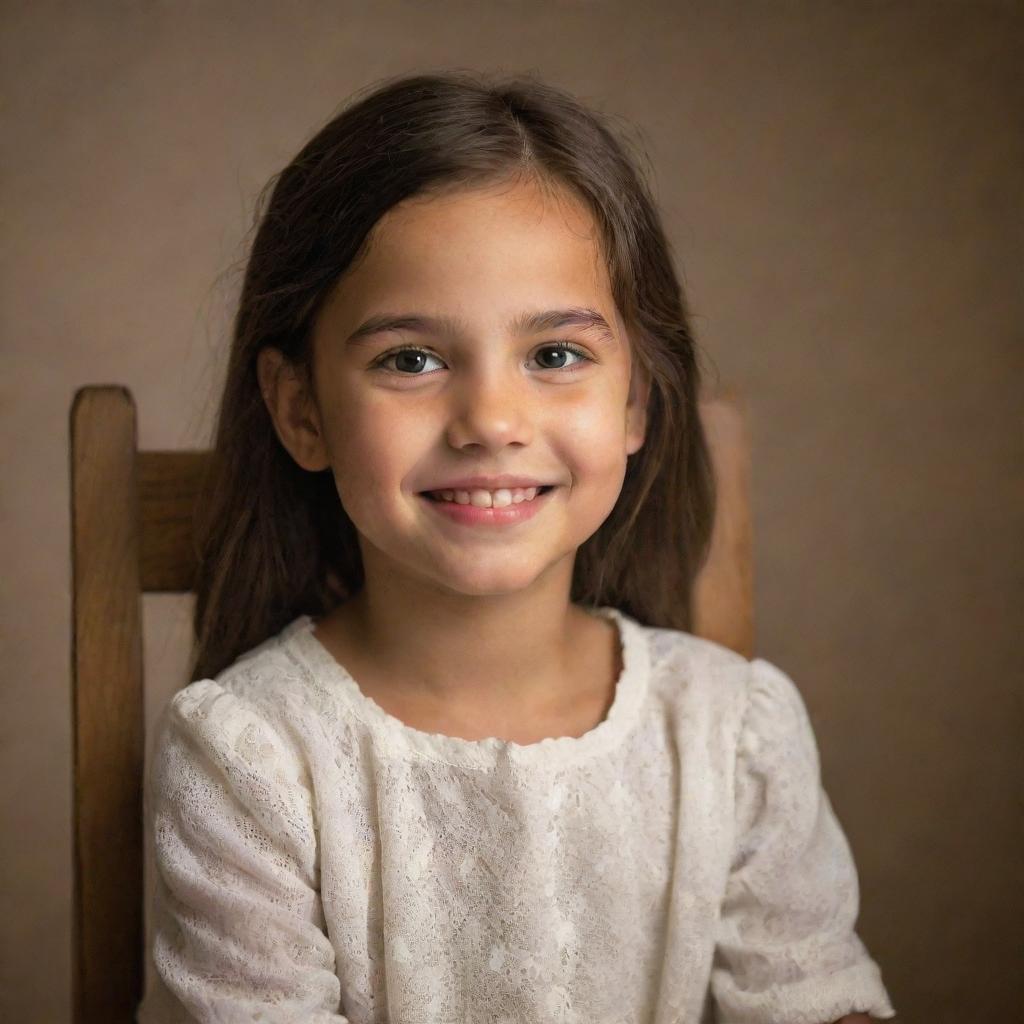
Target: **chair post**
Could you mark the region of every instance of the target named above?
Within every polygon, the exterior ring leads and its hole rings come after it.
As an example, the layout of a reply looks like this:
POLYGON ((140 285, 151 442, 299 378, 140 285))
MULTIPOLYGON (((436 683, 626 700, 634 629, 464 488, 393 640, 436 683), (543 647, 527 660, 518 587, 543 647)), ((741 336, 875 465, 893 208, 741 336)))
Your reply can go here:
POLYGON ((137 439, 135 404, 128 389, 119 386, 87 386, 76 391, 70 415, 72 601, 73 865, 72 958, 72 1010, 74 1024, 132 1022, 143 990, 143 778, 145 733, 139 562, 140 540, 136 467, 137 439))
POLYGON ((747 412, 741 395, 733 388, 706 397, 700 404, 701 421, 707 436, 715 474, 717 498, 714 526, 708 558, 694 585, 694 633, 733 649, 748 659, 753 657, 755 641, 753 597, 754 549, 751 501, 751 454, 747 412))

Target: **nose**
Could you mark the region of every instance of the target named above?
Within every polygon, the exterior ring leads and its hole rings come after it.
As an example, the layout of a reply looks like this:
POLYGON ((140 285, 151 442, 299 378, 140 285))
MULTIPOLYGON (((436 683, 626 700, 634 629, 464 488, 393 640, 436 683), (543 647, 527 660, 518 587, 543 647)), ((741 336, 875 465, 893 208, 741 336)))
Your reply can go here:
POLYGON ((529 389, 529 383, 513 370, 506 369, 467 375, 458 388, 451 392, 451 403, 446 430, 448 443, 455 449, 471 450, 475 447, 494 453, 507 445, 528 445, 532 439, 534 414, 533 397, 529 389))

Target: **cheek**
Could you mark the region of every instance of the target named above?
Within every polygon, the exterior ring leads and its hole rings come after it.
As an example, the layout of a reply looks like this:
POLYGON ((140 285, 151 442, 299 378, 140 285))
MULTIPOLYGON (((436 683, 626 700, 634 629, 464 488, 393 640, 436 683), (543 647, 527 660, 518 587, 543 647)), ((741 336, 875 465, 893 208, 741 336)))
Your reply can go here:
POLYGON ((585 470, 593 472, 613 470, 625 463, 625 412, 619 404, 606 399, 580 402, 561 410, 556 429, 564 445, 564 456, 585 470))
POLYGON ((367 406, 350 405, 344 415, 339 416, 331 425, 332 466, 340 489, 346 499, 360 504, 373 503, 387 494, 396 492, 422 455, 424 425, 423 420, 394 414, 394 410, 383 411, 367 406))

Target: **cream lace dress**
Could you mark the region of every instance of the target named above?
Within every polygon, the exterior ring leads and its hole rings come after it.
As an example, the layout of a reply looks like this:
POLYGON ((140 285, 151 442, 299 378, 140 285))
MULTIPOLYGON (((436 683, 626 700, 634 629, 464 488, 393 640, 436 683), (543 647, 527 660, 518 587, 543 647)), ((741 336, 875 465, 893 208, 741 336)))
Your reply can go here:
POLYGON ((607 605, 591 610, 617 623, 624 662, 608 716, 589 732, 522 745, 499 739, 469 740, 416 730, 381 709, 313 635, 314 620, 302 615, 214 678, 197 680, 176 693, 161 712, 145 786, 146 848, 156 867, 151 983, 136 1016, 139 1024, 187 1021, 329 1024, 824 1024, 856 1010, 884 1019, 895 1015, 878 967, 855 932, 860 892, 851 850, 821 784, 818 749, 801 694, 781 669, 685 632, 649 627, 607 605))

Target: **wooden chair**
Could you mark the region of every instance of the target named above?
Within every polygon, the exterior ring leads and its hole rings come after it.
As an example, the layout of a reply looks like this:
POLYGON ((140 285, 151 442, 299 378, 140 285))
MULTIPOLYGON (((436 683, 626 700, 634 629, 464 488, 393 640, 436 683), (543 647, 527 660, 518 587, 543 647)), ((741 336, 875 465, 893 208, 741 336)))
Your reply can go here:
MULTIPOLYGON (((72 995, 74 1024, 133 1024, 145 981, 143 784, 145 732, 140 595, 144 593, 191 591, 195 572, 190 525, 208 454, 202 451, 139 451, 135 404, 128 389, 118 386, 85 386, 76 391, 70 413, 70 449, 73 599, 72 630, 73 832, 72 995)), ((744 413, 736 394, 724 393, 702 403, 701 415, 710 437, 719 490, 719 504, 710 558, 696 585, 694 631, 752 657, 752 539, 749 492, 749 454, 744 413)))

